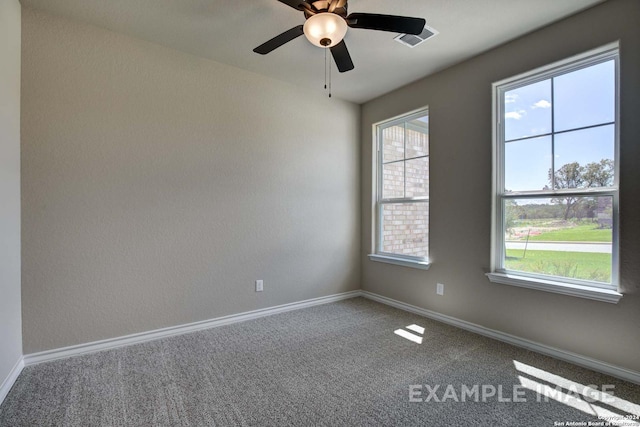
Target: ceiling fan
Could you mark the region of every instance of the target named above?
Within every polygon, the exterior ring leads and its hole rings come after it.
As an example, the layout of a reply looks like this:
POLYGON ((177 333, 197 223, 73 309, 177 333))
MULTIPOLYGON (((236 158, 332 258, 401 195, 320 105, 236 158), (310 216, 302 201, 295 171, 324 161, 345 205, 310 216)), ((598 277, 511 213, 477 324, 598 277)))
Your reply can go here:
POLYGON ((319 47, 330 49, 332 55, 340 72, 345 72, 353 69, 354 67, 350 54, 343 39, 347 31, 348 27, 417 35, 423 31, 426 23, 425 19, 419 18, 389 15, 362 13, 355 13, 347 14, 347 0, 277 0, 282 3, 303 12, 306 19, 305 23, 292 28, 278 35, 254 49, 254 52, 264 55, 304 34, 311 43, 319 47))

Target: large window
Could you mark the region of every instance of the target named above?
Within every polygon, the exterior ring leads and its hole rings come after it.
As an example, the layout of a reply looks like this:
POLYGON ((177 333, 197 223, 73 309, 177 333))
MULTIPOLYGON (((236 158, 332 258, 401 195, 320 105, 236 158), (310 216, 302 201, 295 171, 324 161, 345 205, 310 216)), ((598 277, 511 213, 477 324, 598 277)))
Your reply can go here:
POLYGON ((618 300, 618 201, 618 45, 614 44, 546 68, 494 84, 494 135, 495 153, 494 164, 493 273, 488 276, 493 281, 512 284, 613 302, 618 300))
POLYGON ((429 228, 429 138, 428 127, 429 123, 427 109, 413 114, 375 125, 376 138, 377 182, 375 215, 376 233, 375 253, 369 256, 373 260, 387 262, 421 268, 428 268, 429 228))

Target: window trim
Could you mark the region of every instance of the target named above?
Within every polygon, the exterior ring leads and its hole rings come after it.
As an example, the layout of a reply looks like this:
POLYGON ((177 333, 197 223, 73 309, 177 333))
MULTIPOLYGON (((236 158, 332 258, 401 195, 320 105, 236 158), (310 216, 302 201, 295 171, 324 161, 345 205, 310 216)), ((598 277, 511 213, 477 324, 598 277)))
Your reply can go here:
MULTIPOLYGON (((371 252, 368 256, 371 261, 379 262, 426 270, 430 267, 429 257, 425 258, 382 251, 382 224, 381 211, 384 204, 401 203, 429 203, 430 196, 394 198, 382 199, 383 180, 381 146, 381 136, 384 128, 395 126, 425 116, 429 116, 429 110, 428 105, 412 111, 372 125, 372 133, 373 163, 372 168, 373 174, 372 215, 373 219, 371 252)), ((415 158, 427 157, 430 161, 431 151, 429 146, 429 154, 415 158)), ((406 162, 407 158, 401 161, 406 162)), ((429 248, 430 239, 427 247, 429 248)))
POLYGON ((420 261, 416 259, 403 258, 399 257, 372 253, 368 255, 369 259, 373 261, 397 265, 419 269, 426 270, 430 268, 431 264, 427 261, 420 261))
MULTIPOLYGON (((618 291, 619 281, 619 208, 620 146, 620 65, 619 42, 614 42, 575 56, 496 82, 492 84, 492 159, 492 199, 490 272, 486 274, 491 282, 517 286, 608 302, 617 303, 622 296, 618 291), (565 189, 545 191, 516 191, 505 194, 501 193, 504 188, 504 106, 502 99, 505 92, 514 88, 534 83, 604 62, 615 60, 614 182, 613 186, 578 189, 565 189), (611 284, 508 270, 503 265, 505 253, 504 238, 504 214, 503 201, 510 199, 549 197, 555 195, 600 196, 612 196, 612 261, 611 284)), ((552 129, 551 134, 558 134, 552 129)))

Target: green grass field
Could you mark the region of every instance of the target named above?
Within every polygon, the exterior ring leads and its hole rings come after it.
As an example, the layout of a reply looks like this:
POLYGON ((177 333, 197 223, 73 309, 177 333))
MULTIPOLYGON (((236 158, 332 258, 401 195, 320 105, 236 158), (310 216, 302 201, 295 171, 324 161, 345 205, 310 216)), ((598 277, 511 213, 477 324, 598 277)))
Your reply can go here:
POLYGON ((537 273, 565 277, 603 282, 611 282, 611 265, 612 261, 611 254, 576 252, 550 251, 541 251, 527 250, 525 258, 522 258, 524 251, 519 249, 507 249, 505 264, 506 269, 533 273, 537 273))
POLYGON ((587 225, 580 225, 573 227, 565 228, 547 232, 536 235, 530 236, 528 240, 537 241, 571 241, 594 242, 612 242, 612 229, 600 229, 594 224, 589 224, 587 225))

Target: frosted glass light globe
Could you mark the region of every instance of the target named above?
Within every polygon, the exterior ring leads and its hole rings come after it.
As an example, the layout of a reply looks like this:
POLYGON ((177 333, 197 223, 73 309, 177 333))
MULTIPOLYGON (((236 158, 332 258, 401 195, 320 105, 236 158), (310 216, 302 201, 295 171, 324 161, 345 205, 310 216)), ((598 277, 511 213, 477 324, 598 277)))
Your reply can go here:
POLYGON ((348 27, 346 21, 341 17, 333 13, 323 12, 309 17, 304 24, 303 29, 306 38, 313 44, 319 47, 329 48, 341 42, 347 31, 348 27))

